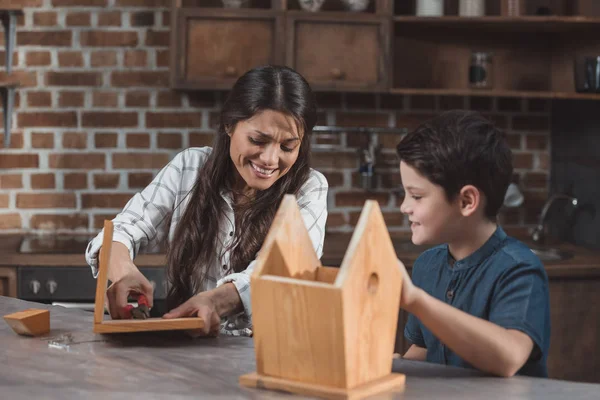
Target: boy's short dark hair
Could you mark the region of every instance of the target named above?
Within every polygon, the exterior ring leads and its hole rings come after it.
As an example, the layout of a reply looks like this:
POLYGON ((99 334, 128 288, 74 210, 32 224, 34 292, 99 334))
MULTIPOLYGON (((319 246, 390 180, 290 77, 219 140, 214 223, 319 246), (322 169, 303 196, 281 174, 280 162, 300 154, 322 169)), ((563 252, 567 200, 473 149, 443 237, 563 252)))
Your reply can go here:
POLYGON ((442 113, 420 126, 403 138, 397 146, 397 152, 399 159, 414 168, 433 183, 439 185, 444 189, 448 201, 453 201, 464 185, 472 185, 478 188, 486 197, 485 216, 494 221, 503 202, 506 191, 512 177, 512 153, 507 143, 505 135, 488 120, 476 112, 459 110, 453 110, 442 113))

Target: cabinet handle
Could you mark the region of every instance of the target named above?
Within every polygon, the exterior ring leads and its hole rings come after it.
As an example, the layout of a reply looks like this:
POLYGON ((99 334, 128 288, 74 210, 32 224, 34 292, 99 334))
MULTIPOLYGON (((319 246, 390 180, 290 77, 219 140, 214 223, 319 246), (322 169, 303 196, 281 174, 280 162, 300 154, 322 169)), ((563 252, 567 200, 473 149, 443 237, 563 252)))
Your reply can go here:
POLYGON ((225 68, 225 75, 228 77, 233 77, 237 76, 237 71, 235 67, 229 66, 225 68))
POLYGON ((331 73, 332 77, 337 80, 339 80, 343 79, 345 74, 338 68, 332 68, 331 73))

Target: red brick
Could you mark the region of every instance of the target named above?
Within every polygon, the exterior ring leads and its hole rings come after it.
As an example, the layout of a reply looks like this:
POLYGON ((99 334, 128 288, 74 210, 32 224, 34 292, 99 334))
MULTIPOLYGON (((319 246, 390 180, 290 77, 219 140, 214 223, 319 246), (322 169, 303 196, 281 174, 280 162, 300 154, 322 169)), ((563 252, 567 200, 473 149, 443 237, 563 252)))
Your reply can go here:
POLYGON ((94 187, 97 189, 113 189, 118 187, 119 183, 120 175, 118 174, 94 174, 94 187))
POLYGON ((336 187, 343 186, 344 182, 344 177, 342 173, 338 172, 324 172, 325 178, 326 178, 329 185, 329 187, 336 187))
POLYGON ((341 146, 341 139, 342 135, 335 133, 331 134, 325 133, 321 133, 317 134, 313 134, 314 139, 316 144, 321 144, 334 145, 341 146))
POLYGON ((380 207, 386 206, 389 202, 390 197, 389 193, 369 193, 361 191, 356 191, 352 192, 340 192, 335 195, 335 203, 336 207, 352 206, 353 207, 363 207, 366 200, 372 199, 378 201, 380 207))
POLYGON ((126 203, 130 200, 133 194, 123 194, 101 193, 96 194, 82 194, 82 209, 95 208, 116 208, 120 209, 124 207, 126 203))
POLYGON ((171 5, 171 0, 116 0, 116 6, 129 7, 135 7, 156 8, 167 8, 171 5))
POLYGON ((382 147, 382 148, 391 150, 395 152, 396 147, 402 138, 401 134, 394 133, 390 133, 386 134, 384 133, 380 133, 382 134, 378 134, 378 142, 382 147))
POLYGON ((169 156, 165 153, 117 153, 113 155, 112 163, 114 169, 159 169, 165 166, 169 161, 169 156))
POLYGON ((515 116, 513 119, 512 128, 515 130, 538 131, 549 130, 549 118, 545 116, 535 116, 528 115, 524 116, 515 116))
POLYGON ((87 173, 66 173, 64 176, 64 180, 63 185, 64 189, 72 190, 77 189, 83 189, 87 188, 87 173))
POLYGON ((48 208, 52 209, 59 208, 75 208, 76 204, 76 199, 74 194, 70 193, 38 193, 34 194, 26 193, 19 193, 16 200, 17 208, 27 209, 36 208, 48 208))
POLYGON ((213 142, 214 142, 215 134, 205 133, 189 133, 189 143, 190 147, 197 147, 212 146, 213 142))
POLYGON ((544 189, 548 188, 549 178, 548 174, 539 172, 526 172, 523 182, 525 187, 529 189, 544 189))
POLYGON ((19 189, 23 187, 22 174, 0 174, 0 189, 19 189))
POLYGON ((72 46, 72 33, 69 31, 19 31, 17 34, 17 39, 16 41, 18 46, 26 46, 30 45, 41 46, 64 47, 68 47, 72 46))
POLYGON ((357 154, 354 152, 349 153, 341 152, 320 152, 312 152, 312 167, 319 169, 320 168, 357 168, 359 160, 357 154))
POLYGON ((547 153, 539 153, 538 156, 539 163, 538 168, 544 170, 549 171, 550 169, 550 157, 549 153, 545 152, 547 153))
POLYGON ((150 47, 168 47, 170 44, 170 31, 160 31, 148 30, 146 34, 146 45, 150 47))
POLYGON ((149 27, 154 25, 155 20, 154 16, 154 12, 150 11, 142 11, 138 12, 134 12, 130 14, 130 25, 134 27, 149 27))
POLYGON ((65 21, 67 26, 82 26, 89 27, 91 24, 91 16, 89 12, 73 12, 75 13, 70 13, 66 16, 65 21))
POLYGON ((157 144, 159 148, 176 149, 181 149, 183 145, 182 139, 182 135, 178 133, 159 133, 157 137, 157 144))
POLYGON ((103 228, 105 219, 106 220, 111 220, 115 218, 116 214, 95 214, 93 218, 93 224, 94 224, 93 228, 98 230, 103 228))
POLYGON ((77 91, 61 91, 59 94, 59 107, 83 107, 85 99, 85 93, 77 91))
POLYGON ((432 113, 397 113, 396 118, 396 128, 405 128, 411 131, 415 129, 422 124, 429 120, 436 115, 432 113))
POLYGON ((156 61, 157 67, 169 67, 170 65, 170 59, 169 50, 158 50, 156 53, 156 61))
POLYGON ((57 153, 49 155, 49 164, 50 168, 63 169, 106 169, 106 164, 105 155, 97 153, 66 153, 64 154, 57 153))
POLYGON ((5 71, 0 71, 0 81, 9 79, 18 81, 20 85, 20 88, 34 87, 38 86, 37 81, 37 73, 34 71, 14 70, 9 77, 5 71))
POLYGON ((128 185, 130 189, 135 189, 144 188, 152 182, 154 175, 150 173, 128 173, 128 185))
POLYGON ((82 52, 73 51, 68 52, 59 52, 58 55, 59 67, 83 67, 84 64, 82 52))
POLYGON ((399 171, 395 171, 389 172, 381 172, 379 173, 381 181, 381 187, 388 189, 398 189, 401 185, 401 180, 400 176, 399 171))
POLYGON ((117 147, 118 137, 116 133, 97 133, 95 136, 95 148, 113 148, 117 147))
POLYGON ((146 115, 146 126, 149 128, 173 128, 196 127, 201 127, 201 114, 197 112, 180 112, 158 113, 148 112, 146 115))
POLYGON ((491 113, 482 113, 482 116, 489 120, 491 122, 497 127, 501 129, 506 129, 508 126, 508 118, 507 116, 503 114, 491 113))
MULTIPOLYGON (((0 214, 0 230, 17 229, 22 228, 21 218, 19 214, 15 213, 8 214, 0 214)), ((2 207, 2 201, 0 198, 0 207, 2 207)))
POLYGON ((410 97, 410 109, 427 110, 431 110, 435 109, 435 100, 434 96, 424 95, 414 95, 410 97))
POLYGON ((138 44, 138 37, 137 32, 131 31, 82 31, 80 34, 80 45, 86 47, 136 47, 138 44))
POLYGON ((138 115, 134 112, 82 112, 82 126, 87 127, 136 127, 138 124, 138 115))
POLYGON ((31 135, 32 148, 54 148, 54 134, 50 133, 45 133, 33 132, 31 135))
POLYGON ((346 112, 338 112, 336 116, 336 125, 341 126, 347 126, 354 127, 358 126, 377 127, 388 127, 389 114, 385 113, 368 113, 346 112))
POLYGON ((43 0, 0 0, 0 9, 8 9, 18 7, 22 9, 25 8, 38 8, 43 6, 43 0))
POLYGON ((49 11, 40 11, 33 13, 33 24, 37 26, 45 26, 43 27, 53 26, 57 25, 57 13, 49 11))
POLYGON ((19 168, 39 168, 39 159, 37 154, 3 154, 0 158, 0 169, 19 168))
MULTIPOLYGON (((6 65, 6 52, 2 50, 0 50, 0 67, 5 67, 6 65)), ((19 54, 17 51, 13 51, 13 55, 12 66, 14 67, 18 66, 19 62, 19 54)))
MULTIPOLYGON (((387 227, 400 227, 404 226, 404 215, 400 211, 396 212, 382 212, 387 227)), ((358 222, 361 212, 357 211, 355 212, 350 212, 349 219, 349 224, 354 227, 358 222)))
POLYGON ((368 146, 369 142, 369 136, 361 134, 350 133, 348 134, 347 135, 346 141, 347 143, 347 147, 351 147, 365 148, 368 146))
MULTIPOLYGON (((181 94, 171 91, 160 91, 157 95, 157 105, 160 107, 182 107, 181 94)), ((197 105, 193 105, 194 108, 197 105)))
POLYGON ((326 224, 326 231, 330 228, 345 226, 347 222, 345 215, 342 213, 334 212, 332 212, 328 214, 326 224))
POLYGON ((526 135, 525 137, 526 149, 531 150, 547 150, 549 146, 549 135, 526 135))
POLYGON ((168 27, 170 26, 171 14, 169 11, 163 11, 162 16, 162 25, 166 27, 168 27))
POLYGON ((91 53, 91 66, 96 67, 117 66, 117 54, 115 51, 111 51, 105 50, 107 51, 96 51, 91 53))
POLYGON ((514 168, 519 169, 532 169, 533 167, 533 155, 530 153, 519 153, 513 155, 513 164, 514 168))
POLYGON ((92 102, 94 107, 118 107, 118 92, 99 92, 95 91, 97 92, 93 92, 93 100, 92 102))
POLYGON ((98 86, 102 85, 102 76, 100 72, 46 72, 46 85, 51 86, 98 86))
MULTIPOLYGON (((22 149, 23 147, 23 135, 20 131, 18 132, 11 131, 11 137, 10 148, 13 149, 22 149)), ((0 155, 2 150, 1 149, 5 148, 4 143, 4 137, 3 133, 0 133, 0 155)))
POLYGON ((50 107, 52 104, 52 97, 50 92, 43 92, 41 91, 37 92, 33 92, 29 91, 27 94, 27 103, 29 107, 50 107))
POLYGON ((55 175, 52 173, 47 173, 43 174, 31 174, 31 189, 54 189, 56 186, 55 179, 55 175))
POLYGON ((168 72, 142 71, 117 71, 112 73, 111 80, 113 86, 118 87, 164 87, 168 86, 169 79, 168 72))
POLYGON ((364 109, 374 109, 376 106, 376 95, 368 93, 346 93, 346 104, 347 108, 364 109))
POLYGON ((7 194, 0 194, 0 208, 8 208, 9 204, 9 198, 7 194))
POLYGON ((74 112, 19 112, 17 116, 18 125, 22 127, 73 127, 77 126, 77 114, 74 112))
POLYGON ((87 134, 79 132, 65 132, 62 136, 62 144, 63 148, 70 149, 85 149, 87 146, 87 134))
POLYGON ((129 50, 124 52, 124 67, 147 67, 147 52, 142 50, 129 50))
POLYGON ((150 103, 150 93, 146 91, 132 91, 126 93, 125 103, 126 107, 149 107, 150 103))
POLYGON ((52 5, 56 7, 106 7, 108 0, 52 0, 52 5))
POLYGON ((88 216, 84 214, 71 214, 67 215, 55 214, 36 214, 31 217, 30 222, 30 227, 34 229, 49 230, 55 231, 56 230, 65 230, 86 229, 88 226, 88 216))
MULTIPOLYGON (((198 107, 211 108, 216 106, 215 91, 196 91, 187 93, 189 103, 191 107, 198 107)), ((161 96, 171 93, 172 96, 181 98, 180 93, 173 91, 163 92, 159 93, 159 102, 161 96)))
POLYGON ((150 148, 150 135, 146 133, 131 133, 126 135, 126 146, 129 148, 150 148))
POLYGON ((498 218, 498 222, 503 226, 508 225, 519 225, 521 210, 517 209, 502 208, 499 212, 498 218))
POLYGON ((121 18, 122 14, 120 11, 112 11, 110 12, 98 13, 98 26, 121 26, 122 24, 121 18))
POLYGON ((507 142, 509 144, 510 148, 514 150, 518 150, 522 149, 522 135, 520 134, 506 134, 507 142))

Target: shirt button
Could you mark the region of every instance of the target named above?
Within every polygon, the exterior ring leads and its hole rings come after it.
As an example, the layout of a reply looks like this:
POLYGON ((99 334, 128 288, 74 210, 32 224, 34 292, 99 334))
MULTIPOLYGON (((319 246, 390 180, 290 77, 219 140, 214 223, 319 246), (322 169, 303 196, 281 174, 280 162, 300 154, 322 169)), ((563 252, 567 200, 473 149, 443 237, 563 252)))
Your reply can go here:
POLYGON ((230 237, 233 236, 234 232, 232 230, 229 234, 230 237))
POLYGON ((447 293, 447 297, 448 299, 452 299, 454 295, 454 294, 453 290, 449 290, 447 293))
POLYGON ((222 266, 223 270, 226 270, 228 268, 226 267, 228 266, 224 265, 222 266))

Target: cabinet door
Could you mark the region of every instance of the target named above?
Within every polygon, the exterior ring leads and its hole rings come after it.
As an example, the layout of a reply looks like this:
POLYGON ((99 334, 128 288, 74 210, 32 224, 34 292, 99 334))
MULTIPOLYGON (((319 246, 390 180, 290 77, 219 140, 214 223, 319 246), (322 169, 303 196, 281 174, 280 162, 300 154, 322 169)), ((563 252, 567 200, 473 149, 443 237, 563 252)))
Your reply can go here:
POLYGON ((313 89, 320 90, 382 91, 388 89, 389 53, 389 21, 370 15, 340 16, 334 20, 332 17, 311 15, 309 18, 298 15, 287 18, 287 64, 303 75, 309 82, 313 89))
POLYGON ((15 297, 17 296, 16 267, 0 267, 0 296, 15 297))
POLYGON ((284 19, 273 11, 260 11, 246 10, 242 13, 233 11, 190 9, 178 9, 177 27, 174 31, 171 48, 175 50, 171 64, 172 74, 172 87, 182 89, 229 89, 238 77, 253 67, 268 64, 282 64, 284 59, 283 41, 284 19))

